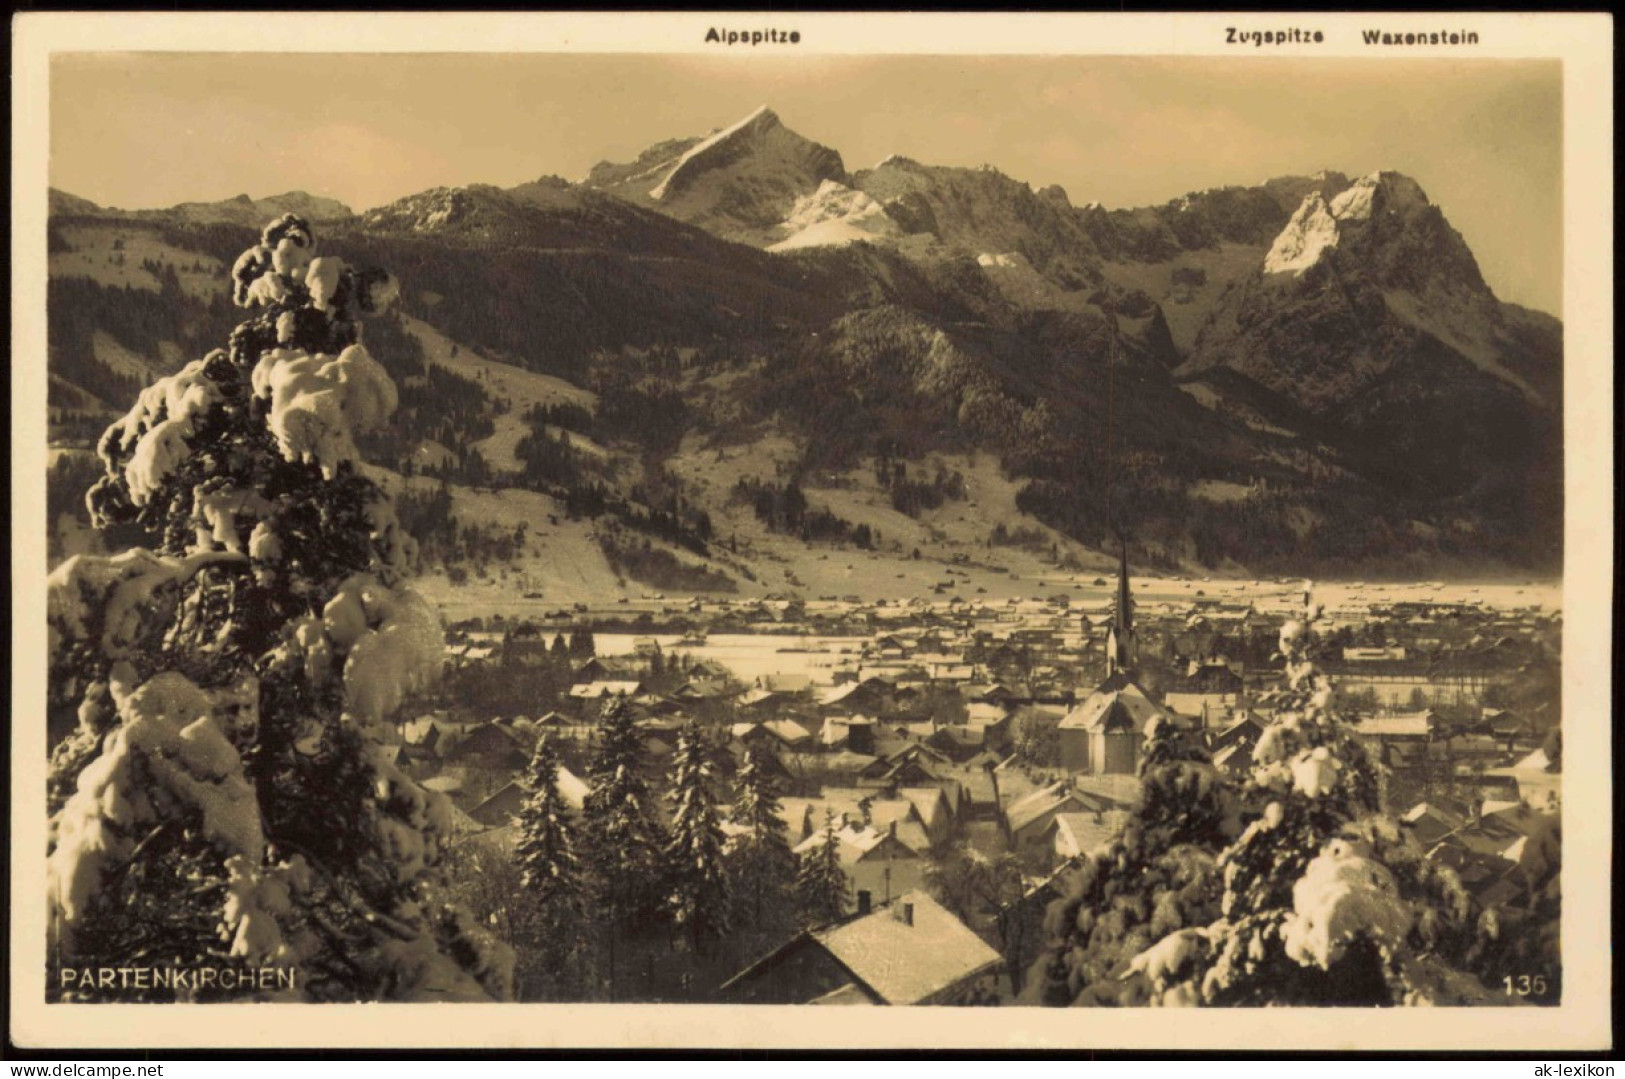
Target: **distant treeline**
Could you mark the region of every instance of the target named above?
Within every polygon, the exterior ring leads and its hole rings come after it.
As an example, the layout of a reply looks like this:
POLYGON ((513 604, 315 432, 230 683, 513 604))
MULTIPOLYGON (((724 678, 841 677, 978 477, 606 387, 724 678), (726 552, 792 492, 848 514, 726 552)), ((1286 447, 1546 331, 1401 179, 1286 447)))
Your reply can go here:
POLYGON ((887 491, 893 509, 915 518, 922 512, 938 508, 947 501, 963 501, 966 496, 965 482, 961 473, 939 466, 933 475, 911 476, 906 462, 881 458, 876 461, 876 477, 882 488, 887 491))
POLYGON ((805 541, 819 541, 853 545, 862 549, 873 549, 880 536, 866 524, 853 524, 825 508, 812 508, 798 483, 792 480, 784 484, 743 477, 736 483, 731 497, 734 502, 750 505, 756 517, 771 530, 796 536, 805 541))
POLYGON ((726 574, 708 567, 685 563, 665 548, 654 546, 647 538, 639 539, 612 524, 598 530, 597 539, 607 561, 617 574, 659 589, 681 592, 737 592, 737 583, 726 574))
POLYGON ((481 573, 491 564, 511 561, 524 550, 529 531, 527 523, 521 522, 512 528, 480 522, 464 522, 454 515, 452 493, 443 481, 438 487, 428 491, 403 490, 394 499, 395 514, 402 528, 419 542, 419 560, 426 568, 439 565, 455 572, 470 567, 481 573))
MULTIPOLYGON (((176 344, 185 360, 200 358, 213 348, 225 346, 238 315, 225 293, 206 302, 183 292, 173 266, 165 266, 159 276, 161 289, 107 286, 83 277, 52 277, 47 284, 47 341, 52 375, 94 396, 122 413, 150 380, 115 371, 95 356, 94 338, 98 330, 152 365, 155 370, 162 369, 160 343, 176 344)), ((66 406, 73 403, 59 398, 51 403, 66 406)))
MULTIPOLYGON (((362 339, 369 353, 389 372, 397 387, 400 402, 390 424, 367 438, 362 446, 370 460, 407 474, 420 473, 458 478, 460 466, 467 465, 467 448, 494 433, 494 417, 506 412, 507 402, 491 398, 477 382, 429 361, 419 338, 407 331, 398 317, 392 314, 365 322, 362 339), (415 456, 425 441, 435 443, 449 451, 455 461, 449 466, 431 458, 426 465, 415 456)), ((489 475, 483 460, 472 466, 477 477, 489 475)))

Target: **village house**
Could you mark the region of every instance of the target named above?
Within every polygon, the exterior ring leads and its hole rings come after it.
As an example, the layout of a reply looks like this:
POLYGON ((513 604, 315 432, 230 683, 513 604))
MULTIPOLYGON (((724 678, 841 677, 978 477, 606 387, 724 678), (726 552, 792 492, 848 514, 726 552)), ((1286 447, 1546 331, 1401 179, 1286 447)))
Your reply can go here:
POLYGON ((993 751, 986 741, 987 731, 984 726, 962 725, 943 725, 935 728, 923 744, 950 762, 962 763, 985 752, 993 751))
POLYGON ((759 721, 745 721, 732 724, 730 728, 731 739, 743 749, 760 743, 775 753, 785 750, 798 750, 811 746, 814 736, 803 726, 792 719, 770 719, 759 721))
POLYGON ((580 702, 601 702, 610 698, 629 699, 643 694, 644 688, 642 682, 634 680, 618 680, 614 681, 596 681, 574 684, 570 689, 568 695, 570 699, 580 702))
POLYGON ((441 739, 449 734, 461 732, 462 726, 451 723, 443 712, 421 716, 399 725, 399 732, 401 743, 397 755, 397 763, 408 770, 419 769, 423 771, 411 771, 415 776, 432 774, 438 768, 440 761, 439 747, 441 739))
POLYGON ((1230 747, 1242 744, 1255 744, 1263 734, 1264 724, 1248 712, 1233 713, 1224 724, 1205 731, 1206 744, 1211 754, 1230 747))
MULTIPOLYGON (((504 640, 501 645, 500 658, 503 663, 530 667, 543 666, 551 661, 549 642, 546 637, 536 634, 519 635, 515 634, 504 640)), ((473 661, 475 649, 471 649, 469 659, 473 661)))
POLYGON ((821 694, 819 700, 820 709, 828 715, 846 716, 859 715, 878 716, 892 710, 895 694, 895 686, 892 679, 872 675, 856 681, 830 687, 821 694))
POLYGON ((1481 804, 1516 804, 1520 802, 1520 788, 1516 777, 1502 773, 1493 774, 1486 770, 1476 770, 1467 766, 1457 766, 1453 777, 1458 788, 1481 804))
POLYGON ((1242 703, 1243 678, 1226 663, 1215 661, 1198 661, 1192 660, 1182 678, 1162 696, 1165 708, 1180 715, 1200 720, 1204 727, 1212 724, 1242 703))
POLYGON ((1558 820, 1555 814, 1541 812, 1523 803, 1480 803, 1463 807, 1437 800, 1417 804, 1400 819, 1412 830, 1432 861, 1455 870, 1465 888, 1483 908, 1513 904, 1528 896, 1533 883, 1547 878, 1555 867, 1558 820))
POLYGON ((1090 814, 1120 808, 1109 800, 1093 796, 1076 788, 1066 779, 1041 788, 1013 801, 1003 809, 1004 828, 1009 848, 1019 853, 1053 849, 1055 819, 1062 814, 1090 814))
POLYGON ((1385 767, 1413 764, 1425 757, 1427 744, 1432 738, 1436 717, 1430 710, 1422 712, 1362 717, 1354 725, 1354 734, 1385 767))
POLYGON ((1495 708, 1483 708, 1480 714, 1479 722, 1471 728, 1471 732, 1496 739, 1504 743, 1506 749, 1510 754, 1519 742, 1531 739, 1534 734, 1532 726, 1525 718, 1507 709, 1495 708))
POLYGON ((722 682, 708 679, 691 679, 672 690, 670 697, 674 700, 691 705, 695 705, 727 696, 727 688, 722 682))
POLYGON ((437 754, 444 765, 477 768, 493 773, 510 773, 524 766, 528 761, 531 749, 522 735, 507 724, 495 720, 466 728, 459 733, 442 736, 436 743, 437 754))
POLYGON ((1114 809, 1091 812, 1065 812, 1055 814, 1050 830, 1054 855, 1062 863, 1083 856, 1096 856, 1121 834, 1131 815, 1128 810, 1114 809))
POLYGON ((1134 774, 1103 774, 1077 773, 1070 777, 1073 789, 1090 800, 1091 808, 1111 808, 1126 809, 1135 804, 1141 794, 1142 784, 1140 777, 1134 774))
POLYGON ((898 840, 917 854, 928 855, 951 836, 953 824, 946 797, 936 788, 909 788, 915 792, 912 797, 900 789, 880 790, 866 787, 825 785, 815 798, 788 797, 781 799, 781 817, 790 824, 790 840, 792 844, 821 833, 827 816, 845 825, 863 826, 893 833, 898 840), (936 805, 937 796, 942 796, 943 806, 936 805))
POLYGON ((620 672, 618 668, 614 668, 603 658, 593 656, 573 665, 572 684, 602 682, 614 680, 620 672))
POLYGON ((843 748, 851 752, 876 757, 876 720, 871 716, 853 715, 844 717, 836 716, 826 718, 820 731, 820 742, 825 748, 838 749, 843 748))
POLYGON ((858 773, 856 786, 876 788, 958 786, 953 776, 951 762, 928 744, 917 743, 907 745, 887 757, 878 757, 858 773))
POLYGON ((1234 777, 1241 777, 1250 772, 1254 763, 1254 750, 1263 733, 1263 728, 1258 720, 1249 715, 1244 714, 1233 718, 1222 727, 1209 729, 1207 743, 1212 763, 1223 772, 1234 777))
POLYGON ((834 925, 802 932, 730 979, 719 989, 719 1000, 730 1003, 790 1004, 953 1005, 994 1002, 1001 956, 950 912, 922 891, 909 891, 887 905, 834 925))
POLYGON ((815 784, 832 783, 844 785, 856 785, 860 776, 881 758, 873 754, 863 754, 842 748, 834 751, 816 751, 786 752, 780 756, 786 769, 799 785, 810 782, 815 784))
MULTIPOLYGON (((835 832, 838 857, 848 882, 848 909, 866 914, 875 903, 884 903, 922 885, 929 864, 921 854, 900 840, 895 819, 883 827, 865 825, 859 820, 847 820, 835 832)), ((821 823, 808 837, 792 849, 800 857, 822 848, 827 839, 821 823)), ((930 849, 922 833, 918 842, 930 849)))
MULTIPOLYGON (((510 825, 518 815, 530 793, 520 781, 515 780, 504 785, 483 801, 471 809, 468 814, 473 820, 487 827, 496 828, 510 825)), ((580 814, 589 789, 588 784, 561 765, 555 775, 561 798, 573 814, 580 814)))
POLYGON ((536 736, 546 735, 550 737, 577 740, 589 737, 594 728, 593 724, 557 711, 550 711, 530 721, 531 730, 536 736))
POLYGON ((444 655, 447 666, 454 668, 476 667, 491 663, 495 654, 495 648, 490 645, 466 641, 455 643, 447 643, 444 650, 444 655))
POLYGON ((1554 765, 1545 746, 1537 749, 1508 766, 1486 769, 1486 776, 1507 777, 1516 782, 1519 799, 1547 812, 1555 812, 1561 803, 1562 777, 1560 768, 1554 765))
POLYGON ((1021 682, 977 683, 965 683, 960 689, 968 703, 984 703, 998 705, 1008 710, 1033 703, 1031 688, 1021 682))
MULTIPOLYGON (((932 850, 940 850, 952 839, 957 827, 958 811, 958 797, 951 797, 948 790, 938 786, 913 787, 901 786, 896 788, 895 795, 910 802, 925 832, 932 850)), ((951 783, 956 792, 959 784, 951 783)))

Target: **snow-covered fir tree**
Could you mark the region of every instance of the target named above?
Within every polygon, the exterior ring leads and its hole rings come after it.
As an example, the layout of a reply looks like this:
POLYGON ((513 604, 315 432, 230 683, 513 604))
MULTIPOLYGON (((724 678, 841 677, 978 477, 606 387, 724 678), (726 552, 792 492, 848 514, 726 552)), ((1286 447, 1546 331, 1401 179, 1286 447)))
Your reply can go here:
POLYGON ((716 771, 712 748, 698 724, 691 721, 679 731, 668 796, 674 807, 666 858, 667 903, 675 924, 686 933, 696 951, 708 940, 721 936, 728 931, 730 897, 723 851, 724 841, 715 800, 716 771))
POLYGON ((528 795, 517 817, 518 835, 512 853, 519 880, 512 883, 513 902, 505 907, 509 912, 508 927, 518 955, 515 980, 519 999, 526 1002, 580 999, 591 984, 589 926, 587 921, 585 868, 578 852, 577 826, 559 789, 560 759, 545 733, 537 741, 524 783, 528 795))
POLYGON ((1286 622, 1279 636, 1285 684, 1259 700, 1275 713, 1254 751, 1254 768, 1239 785, 1225 781, 1190 743, 1162 728, 1152 728, 1142 798, 1122 837, 1075 873, 1047 919, 1056 944, 1036 965, 1033 991, 1046 1003, 1186 1005, 1484 1003, 1494 998, 1458 962, 1473 940, 1469 898, 1452 871, 1429 862, 1418 842, 1379 806, 1377 765, 1334 711, 1332 682, 1314 663, 1316 606, 1307 594, 1304 617, 1286 622))
POLYGON ((661 888, 660 873, 664 840, 648 786, 643 776, 643 744, 631 712, 620 699, 611 699, 605 706, 597 734, 597 743, 588 770, 589 791, 584 800, 579 847, 590 876, 592 903, 610 927, 611 935, 645 929, 660 907, 661 888))
POLYGON ((819 925, 840 919, 845 913, 849 892, 849 884, 841 863, 834 814, 827 811, 820 842, 799 856, 794 889, 803 919, 808 924, 819 925))
POLYGON ((395 385, 361 343, 361 319, 386 307, 397 291, 393 279, 317 253, 316 236, 301 217, 286 215, 269 225, 233 268, 233 299, 252 312, 221 348, 149 386, 97 447, 106 473, 86 498, 98 527, 133 522, 158 538, 154 549, 68 559, 50 575, 48 599, 50 687, 59 704, 78 700, 79 728, 51 755, 48 884, 51 962, 65 966, 276 964, 299 969, 298 995, 313 999, 474 1000, 510 996, 512 955, 448 900, 441 862, 452 835, 452 806, 395 768, 389 715, 439 675, 443 646, 438 613, 402 583, 415 555, 384 494, 359 471, 355 437, 384 423, 396 405, 395 385))
POLYGON ((1217 917, 1216 853, 1240 832, 1240 803, 1234 791, 1200 751, 1167 724, 1156 724, 1148 732, 1148 747, 1142 759, 1141 791, 1134 811, 1120 836, 1098 857, 1085 859, 1080 867, 1061 881, 1065 894, 1046 913, 1045 928, 1054 945, 1037 963, 1026 983, 1028 999, 1047 1004, 1141 1004, 1139 982, 1124 982, 1119 976, 1129 960, 1171 930, 1190 924, 1203 924, 1217 917))
POLYGON ((774 763, 771 751, 759 741, 747 747, 744 760, 736 777, 736 798, 731 820, 741 831, 736 834, 730 851, 736 906, 743 918, 753 925, 761 925, 774 901, 789 892, 796 875, 796 860, 788 841, 788 825, 782 816, 779 791, 773 772, 774 763))
POLYGON ((573 823, 569 819, 569 808, 560 792, 558 780, 560 760, 546 734, 538 738, 530 763, 525 784, 528 795, 520 810, 515 855, 522 874, 522 885, 530 902, 540 908, 578 907, 582 896, 582 867, 577 854, 573 823))

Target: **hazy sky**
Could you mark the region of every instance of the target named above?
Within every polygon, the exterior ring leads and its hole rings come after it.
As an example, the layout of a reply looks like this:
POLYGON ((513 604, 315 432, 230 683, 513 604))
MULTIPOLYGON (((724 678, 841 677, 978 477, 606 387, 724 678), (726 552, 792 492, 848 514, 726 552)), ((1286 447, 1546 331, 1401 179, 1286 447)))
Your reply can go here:
POLYGON ((52 64, 51 184, 106 206, 145 208, 299 189, 340 199, 359 211, 432 186, 484 182, 507 186, 553 173, 577 181, 599 160, 627 161, 655 141, 708 132, 768 103, 791 129, 840 151, 849 170, 869 167, 892 152, 946 166, 990 164, 1036 187, 1059 182, 1076 205, 1096 199, 1111 208, 1161 202, 1191 190, 1332 168, 1353 175, 1390 168, 1414 176, 1472 247, 1490 284, 1502 298, 1559 313, 1562 287, 1561 74, 1558 62, 1050 57, 726 58, 705 56, 145 54, 60 55, 52 64))

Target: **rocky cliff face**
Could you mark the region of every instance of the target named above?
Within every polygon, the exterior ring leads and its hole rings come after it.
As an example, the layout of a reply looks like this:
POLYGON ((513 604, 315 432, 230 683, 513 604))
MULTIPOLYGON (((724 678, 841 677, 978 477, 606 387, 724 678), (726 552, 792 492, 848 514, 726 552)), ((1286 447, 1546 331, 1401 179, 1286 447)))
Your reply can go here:
POLYGON ((1461 491, 1493 463, 1536 469, 1540 482, 1554 482, 1550 436, 1560 425, 1561 343, 1552 326, 1534 326, 1523 312, 1502 305, 1488 288, 1467 245, 1413 179, 1385 171, 1364 177, 1330 198, 1318 191, 1309 193, 1272 244, 1258 268, 1226 292, 1197 338, 1182 373, 1192 374, 1223 366, 1258 383, 1354 438, 1368 455, 1387 458, 1395 471, 1442 490, 1461 491))
POLYGON ((865 193, 834 180, 824 180, 816 192, 797 200, 781 227, 786 237, 768 246, 769 251, 784 251, 813 247, 842 246, 858 241, 894 245, 903 238, 903 231, 882 205, 865 193))
POLYGON ((880 203, 905 232, 934 239, 940 254, 972 257, 1018 255, 1043 276, 1063 288, 1078 289, 1099 283, 1098 252, 1062 190, 1053 187, 1041 193, 989 166, 975 169, 926 166, 905 157, 892 157, 854 176, 854 185, 880 203))

